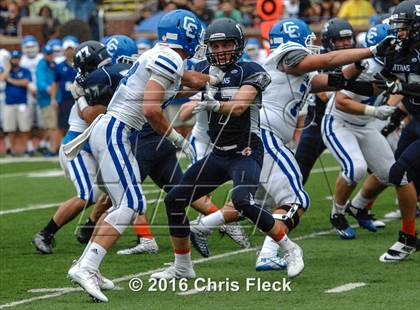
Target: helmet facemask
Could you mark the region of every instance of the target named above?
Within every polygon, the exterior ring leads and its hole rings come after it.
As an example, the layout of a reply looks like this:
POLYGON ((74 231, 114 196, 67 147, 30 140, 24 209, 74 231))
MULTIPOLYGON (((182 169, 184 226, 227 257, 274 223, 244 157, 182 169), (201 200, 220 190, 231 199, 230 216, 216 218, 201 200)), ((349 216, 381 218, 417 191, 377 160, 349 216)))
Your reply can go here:
POLYGON ((307 36, 305 40, 305 44, 308 50, 311 51, 312 54, 319 54, 320 52, 320 46, 315 44, 316 40, 316 36, 313 32, 307 36))
POLYGON ((233 39, 210 39, 207 43, 207 51, 206 56, 209 63, 222 69, 227 67, 232 64, 236 63, 242 55, 243 51, 243 47, 240 47, 237 41, 233 39), (233 48, 229 50, 219 51, 213 51, 212 47, 212 43, 216 43, 223 44, 223 42, 229 42, 233 42, 233 48))

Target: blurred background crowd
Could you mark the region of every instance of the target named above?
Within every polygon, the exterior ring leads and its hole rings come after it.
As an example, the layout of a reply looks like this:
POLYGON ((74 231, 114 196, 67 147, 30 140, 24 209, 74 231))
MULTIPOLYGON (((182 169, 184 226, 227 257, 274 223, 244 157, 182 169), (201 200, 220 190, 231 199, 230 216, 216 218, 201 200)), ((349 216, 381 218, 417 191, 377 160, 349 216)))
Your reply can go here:
MULTIPOLYGON (((68 127, 67 121, 73 101, 68 88, 77 73, 72 66, 73 49, 81 42, 90 39, 105 41, 108 35, 125 34, 135 39, 140 53, 152 47, 158 22, 165 13, 179 8, 191 10, 207 25, 215 18, 229 17, 239 22, 245 27, 248 38, 245 57, 260 62, 267 54, 264 43, 271 25, 280 19, 286 17, 297 17, 306 21, 317 34, 329 18, 340 17, 347 19, 353 26, 357 32, 363 32, 385 14, 389 14, 400 1, 392 0, 237 0, 101 0, 0 0, 0 152, 13 156, 17 154, 56 156, 62 138, 68 127)), ((187 134, 194 122, 175 124, 183 134, 187 134)))

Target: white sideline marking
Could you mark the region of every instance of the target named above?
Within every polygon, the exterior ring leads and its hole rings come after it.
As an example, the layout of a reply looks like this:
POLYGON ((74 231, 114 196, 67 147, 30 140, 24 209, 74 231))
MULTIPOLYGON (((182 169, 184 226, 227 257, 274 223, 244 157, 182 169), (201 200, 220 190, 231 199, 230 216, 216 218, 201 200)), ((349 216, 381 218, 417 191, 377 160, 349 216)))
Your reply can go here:
POLYGON ((362 282, 357 282, 355 283, 349 283, 330 289, 325 291, 325 293, 339 293, 346 292, 352 290, 356 288, 362 287, 367 285, 366 283, 362 282))
POLYGON ((14 158, 0 158, 0 164, 18 163, 37 162, 59 162, 59 161, 58 157, 44 158, 46 157, 18 157, 14 158))
MULTIPOLYGON (((0 305, 0 309, 17 306, 18 305, 29 303, 33 301, 53 298, 61 296, 65 294, 78 291, 82 291, 81 288, 63 288, 63 290, 52 294, 48 294, 40 296, 27 299, 24 299, 0 305)), ((208 258, 204 258, 193 260, 193 263, 196 264, 204 263, 210 261, 232 256, 257 250, 257 247, 253 247, 251 248, 238 250, 217 255, 208 258)), ((152 275, 150 274, 157 272, 162 271, 166 268, 162 266, 162 268, 151 270, 144 272, 124 276, 111 280, 115 283, 118 283, 130 280, 131 278, 152 275)), ((332 228, 331 230, 323 231, 306 235, 292 239, 296 241, 313 238, 319 236, 325 235, 336 231, 332 228)))

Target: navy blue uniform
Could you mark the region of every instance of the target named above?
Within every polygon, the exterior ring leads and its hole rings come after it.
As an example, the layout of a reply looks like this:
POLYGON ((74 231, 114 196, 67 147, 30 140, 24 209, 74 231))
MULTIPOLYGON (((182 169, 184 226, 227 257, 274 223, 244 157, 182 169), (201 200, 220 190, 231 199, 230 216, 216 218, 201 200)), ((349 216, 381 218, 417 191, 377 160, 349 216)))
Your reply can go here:
MULTIPOLYGON (((419 146, 420 136, 420 99, 408 96, 404 96, 402 102, 409 114, 411 119, 408 125, 402 131, 401 135, 395 155, 397 161, 391 169, 390 174, 390 181, 396 185, 402 179, 401 170, 408 171, 408 178, 416 183, 417 194, 420 194, 420 169, 418 161, 420 157, 420 150, 419 146)), ((398 79, 403 82, 410 83, 420 83, 420 50, 415 50, 404 49, 399 52, 385 59, 385 68, 382 73, 386 77, 390 79, 398 79)))
MULTIPOLYGON (((143 182, 148 176, 161 188, 167 192, 171 189, 174 184, 178 184, 182 177, 182 171, 178 163, 175 147, 167 139, 156 133, 147 122, 141 131, 133 137, 133 150, 140 169, 141 182, 143 182)), ((111 99, 122 78, 131 66, 128 64, 116 64, 104 66, 90 73, 84 78, 80 79, 79 84, 85 89, 87 100, 90 105, 94 105, 99 104, 107 106, 111 99)))
MULTIPOLYGON (((243 114, 237 117, 228 116, 213 112, 208 112, 209 136, 214 147, 210 154, 192 165, 185 173, 180 184, 175 186, 168 194, 165 199, 169 222, 171 236, 178 237, 184 237, 189 235, 189 223, 185 213, 185 207, 195 200, 210 193, 222 184, 229 180, 233 181, 232 201, 236 209, 249 218, 262 230, 266 232, 270 230, 274 224, 272 216, 255 204, 253 197, 258 186, 264 153, 262 143, 259 137, 259 107, 261 103, 261 94, 270 81, 270 77, 261 66, 252 62, 241 62, 230 65, 225 71, 224 81, 216 87, 215 99, 221 101, 229 101, 240 87, 244 85, 252 85, 258 92, 255 101, 243 114)), ((208 74, 209 68, 207 61, 202 61, 195 66, 196 71, 208 74)))

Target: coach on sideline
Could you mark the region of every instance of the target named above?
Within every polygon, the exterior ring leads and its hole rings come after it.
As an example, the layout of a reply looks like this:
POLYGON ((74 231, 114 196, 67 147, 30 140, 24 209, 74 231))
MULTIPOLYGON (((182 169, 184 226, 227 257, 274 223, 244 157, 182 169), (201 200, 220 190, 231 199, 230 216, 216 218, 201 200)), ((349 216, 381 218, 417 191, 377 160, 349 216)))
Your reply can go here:
POLYGON ((12 154, 16 153, 16 147, 18 136, 18 129, 22 135, 23 141, 23 145, 27 146, 27 142, 30 134, 30 113, 27 102, 27 92, 29 83, 32 79, 30 71, 24 68, 20 67, 19 63, 22 53, 18 50, 13 50, 11 53, 11 58, 9 64, 5 66, 4 72, 0 74, 0 80, 6 81, 5 96, 5 103, 3 117, 3 126, 4 132, 10 134, 11 148, 12 154))

